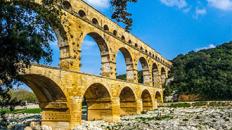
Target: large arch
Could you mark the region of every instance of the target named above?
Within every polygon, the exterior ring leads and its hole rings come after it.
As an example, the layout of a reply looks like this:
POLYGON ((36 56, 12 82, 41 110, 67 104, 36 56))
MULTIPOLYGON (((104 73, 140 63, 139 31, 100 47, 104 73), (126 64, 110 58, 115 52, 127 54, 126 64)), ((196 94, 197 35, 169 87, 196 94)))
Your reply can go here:
POLYGON ((41 121, 42 125, 47 125, 53 128, 58 128, 65 129, 69 127, 70 118, 70 110, 68 106, 67 96, 64 91, 56 82, 49 78, 48 77, 37 74, 26 74, 20 76, 19 80, 24 83, 30 88, 31 88, 37 98, 39 103, 39 107, 43 110, 42 111, 41 113, 42 117, 41 121))
POLYGON ((153 86, 157 87, 159 82, 159 72, 158 67, 156 63, 153 63, 152 68, 152 78, 153 86))
POLYGON ((162 84, 164 84, 166 79, 166 71, 163 66, 161 69, 161 80, 162 84))
MULTIPOLYGON (((84 36, 87 37, 85 36, 90 36, 96 43, 100 51, 101 59, 101 66, 100 71, 101 69, 101 75, 104 76, 109 76, 110 70, 110 59, 109 48, 106 42, 103 38, 102 36, 95 32, 92 32, 88 33, 84 36)), ((82 46, 81 44, 80 46, 82 46)))
POLYGON ((49 78, 41 75, 35 74, 26 74, 21 76, 20 77, 20 81, 21 81, 28 85, 32 90, 35 94, 39 102, 39 104, 42 109, 46 109, 48 107, 49 103, 59 101, 63 102, 67 102, 66 96, 65 95, 61 88, 53 81, 49 78))
POLYGON ((112 108, 111 97, 109 92, 106 87, 101 84, 95 83, 97 84, 93 84, 90 86, 88 88, 85 92, 83 99, 84 102, 86 102, 88 114, 87 119, 90 120, 103 120, 110 121, 112 118, 112 108))
POLYGON ((156 99, 158 104, 163 102, 161 93, 158 91, 155 93, 155 99, 156 99))
MULTIPOLYGON (((126 67, 126 80, 129 81, 133 81, 134 80, 133 67, 134 69, 133 65, 132 60, 133 62, 132 57, 130 53, 126 48, 122 47, 123 48, 119 48, 118 52, 117 50, 117 55, 120 51, 122 53, 125 61, 126 67)), ((117 60, 116 63, 117 65, 117 60)), ((117 67, 116 69, 118 69, 117 67)))
POLYGON ((151 95, 149 91, 145 89, 142 93, 141 96, 142 101, 143 105, 143 111, 148 111, 153 109, 153 106, 152 99, 151 95))
POLYGON ((122 115, 127 115, 136 114, 137 110, 137 105, 136 98, 135 94, 131 88, 127 87, 126 87, 122 89, 119 97, 120 99, 121 116, 122 115))
MULTIPOLYGON (((138 61, 138 65, 140 61, 141 65, 142 65, 142 73, 143 83, 145 84, 149 84, 150 82, 150 77, 149 66, 147 61, 144 57, 140 57, 138 61)), ((139 77, 139 72, 138 75, 139 77)))

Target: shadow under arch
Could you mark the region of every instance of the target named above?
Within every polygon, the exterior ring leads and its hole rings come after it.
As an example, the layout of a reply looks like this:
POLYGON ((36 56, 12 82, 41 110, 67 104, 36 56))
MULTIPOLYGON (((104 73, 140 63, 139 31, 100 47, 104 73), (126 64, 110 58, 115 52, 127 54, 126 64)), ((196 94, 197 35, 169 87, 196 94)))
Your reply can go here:
POLYGON ((39 102, 40 108, 45 109, 68 109, 66 105, 67 100, 65 95, 62 89, 53 81, 49 78, 41 75, 33 74, 26 74, 20 76, 20 81, 21 81, 28 85, 28 87, 30 87, 35 94, 39 102), (53 102, 62 103, 64 106, 61 108, 51 108, 49 103, 50 103, 53 102))
POLYGON ((158 90, 155 94, 155 98, 157 101, 157 103, 162 103, 163 99, 162 101, 162 97, 161 94, 158 90))
POLYGON ((143 111, 148 111, 153 109, 152 97, 151 96, 150 92, 146 89, 142 92, 141 97, 143 105, 143 111))
MULTIPOLYGON (((131 54, 126 48, 122 47, 117 51, 117 55, 120 51, 123 55, 126 66, 126 80, 129 81, 133 81, 134 80, 133 67, 134 69, 133 64, 133 62, 131 54)), ((117 61, 116 62, 117 64, 117 61)))
MULTIPOLYGON (((87 89, 84 94, 83 101, 82 105, 87 105, 85 106, 86 108, 87 114, 86 116, 88 117, 84 117, 84 115, 82 115, 82 119, 93 120, 103 120, 110 121, 112 117, 112 105, 111 98, 110 94, 108 90, 104 85, 97 83, 90 85, 87 89)), ((83 109, 83 106, 82 108, 83 109)))
POLYGON ((41 115, 41 124, 44 125, 54 128, 58 128, 65 129, 69 127, 70 117, 70 110, 68 106, 67 99, 64 91, 60 88, 58 84, 57 84, 51 79, 45 76, 37 74, 25 74, 20 76, 19 81, 23 82, 24 83, 30 88, 31 88, 39 102, 39 106, 42 110, 41 115))
MULTIPOLYGON (((149 66, 147 61, 144 57, 140 57, 138 61, 138 64, 140 62, 142 66, 142 80, 143 78, 142 82, 139 83, 148 84, 150 81, 150 77, 149 66)), ((139 76, 139 72, 138 75, 139 76)), ((139 77, 137 78, 139 79, 139 77)))
POLYGON ((155 63, 153 63, 152 68, 152 78, 153 86, 157 87, 159 80, 159 74, 158 65, 155 63))
POLYGON ((162 84, 164 84, 166 79, 166 71, 162 66, 161 71, 161 78, 162 84))
MULTIPOLYGON (((90 36, 96 43, 100 51, 101 59, 101 74, 102 76, 106 76, 108 77, 110 73, 110 65, 109 67, 110 60, 109 47, 103 37, 99 34, 95 32, 90 32, 86 34, 83 38, 83 40, 84 40, 87 36, 90 36)), ((82 48, 84 42, 85 41, 82 41, 81 45, 79 46, 82 48)))
POLYGON ((129 115, 136 114, 137 112, 137 105, 135 93, 133 91, 130 87, 125 87, 121 90, 120 95, 120 106, 121 110, 120 115, 129 115))

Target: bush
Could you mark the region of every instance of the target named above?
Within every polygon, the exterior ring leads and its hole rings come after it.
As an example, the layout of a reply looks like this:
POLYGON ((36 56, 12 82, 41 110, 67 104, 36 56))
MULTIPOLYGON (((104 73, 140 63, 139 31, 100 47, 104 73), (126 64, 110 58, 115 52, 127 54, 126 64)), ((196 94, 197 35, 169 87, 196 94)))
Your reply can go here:
POLYGON ((176 104, 172 104, 169 106, 175 108, 182 107, 188 107, 192 106, 188 103, 174 103, 176 104))
POLYGON ((195 102, 191 105, 194 106, 196 107, 197 106, 206 106, 207 104, 207 102, 203 101, 198 101, 200 102, 195 102))

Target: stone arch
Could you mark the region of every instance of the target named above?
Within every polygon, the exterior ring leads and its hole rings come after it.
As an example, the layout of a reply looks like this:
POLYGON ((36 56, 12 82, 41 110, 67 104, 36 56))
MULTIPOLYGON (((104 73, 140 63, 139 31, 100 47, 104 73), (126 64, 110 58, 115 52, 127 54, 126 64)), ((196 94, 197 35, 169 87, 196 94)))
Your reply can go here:
POLYGON ((88 36, 92 37, 97 44, 100 51, 101 59, 101 75, 104 76, 108 76, 110 72, 110 57, 108 44, 106 42, 103 38, 102 36, 95 32, 89 32, 91 33, 87 33, 86 36, 88 35, 88 36))
POLYGON ((112 117, 112 104, 111 97, 110 93, 106 87, 99 83, 95 83, 95 84, 90 85, 86 90, 83 96, 83 101, 86 102, 87 105, 88 115, 87 119, 90 120, 103 120, 110 121, 112 117))
POLYGON ((138 46, 138 44, 136 42, 135 45, 136 49, 138 46))
POLYGON ((104 27, 103 27, 105 31, 109 31, 109 29, 108 25, 104 25, 104 27))
POLYGON ((155 95, 155 99, 156 99, 158 104, 163 102, 161 93, 158 91, 156 91, 155 95))
POLYGON ((125 36, 123 34, 121 37, 121 40, 125 41, 125 36))
POLYGON ((57 101, 59 100, 64 102, 68 101, 66 100, 66 96, 62 89, 51 79, 47 77, 41 75, 35 74, 27 74, 20 76, 20 80, 29 86, 35 94, 39 102, 39 104, 42 109, 47 107, 45 106, 49 104, 48 103, 57 101))
POLYGON ((142 101, 143 105, 143 111, 148 111, 153 109, 152 97, 150 93, 146 88, 142 93, 141 96, 142 101))
POLYGON ((119 96, 120 100, 121 115, 127 115, 136 114, 137 110, 137 107, 136 96, 133 90, 129 87, 124 87, 121 91, 119 96))
MULTIPOLYGON (((63 122, 62 123, 66 122, 66 123, 70 122, 70 111, 67 103, 68 98, 67 100, 68 95, 65 95, 65 93, 62 89, 56 82, 49 78, 48 77, 37 74, 23 74, 25 75, 21 75, 19 79, 30 87, 35 94, 39 102, 39 106, 42 110, 42 118, 41 120, 43 125, 47 125, 46 124, 53 126, 54 125, 49 123, 59 122, 63 122)), ((57 126, 60 127, 65 127, 63 126, 57 126)))
POLYGON ((137 63, 138 64, 140 62, 142 66, 142 73, 143 83, 145 84, 149 84, 150 80, 150 76, 149 67, 147 60, 143 57, 140 57, 137 63))
POLYGON ((93 17, 92 22, 94 25, 99 25, 99 23, 97 19, 95 17, 94 19, 93 17))
POLYGON ((155 86, 158 85, 159 81, 159 74, 158 65, 155 63, 153 63, 152 68, 152 78, 153 86, 157 87, 155 86))
POLYGON ((127 81, 133 81, 134 80, 133 67, 134 69, 132 56, 131 53, 128 51, 129 50, 123 47, 122 47, 118 49, 117 53, 117 55, 119 51, 122 53, 126 64, 126 77, 127 81))
POLYGON ((113 32, 114 37, 115 36, 117 36, 117 31, 115 29, 113 32))
POLYGON ((166 79, 166 71, 163 66, 161 69, 161 73, 160 71, 161 75, 161 80, 162 84, 164 84, 166 79))
POLYGON ((72 7, 69 1, 68 0, 64 0, 62 4, 63 4, 64 9, 71 10, 72 7))
POLYGON ((83 18, 84 17, 86 17, 86 14, 84 10, 79 10, 78 13, 79 16, 83 18))

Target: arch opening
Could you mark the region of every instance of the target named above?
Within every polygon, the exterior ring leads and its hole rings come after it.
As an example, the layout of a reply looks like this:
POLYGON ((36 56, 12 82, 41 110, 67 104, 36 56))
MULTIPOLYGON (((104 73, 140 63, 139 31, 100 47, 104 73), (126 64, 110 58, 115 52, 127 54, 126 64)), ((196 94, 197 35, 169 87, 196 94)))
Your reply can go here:
POLYGON ((127 80, 128 81, 132 81, 134 79, 133 68, 132 58, 130 52, 125 48, 120 48, 117 54, 116 63, 116 71, 117 79, 127 80))
POLYGON ((162 66, 161 71, 161 80, 162 84, 164 84, 166 79, 166 71, 162 66))
POLYGON ((82 45, 81 46, 81 56, 80 61, 81 59, 81 64, 80 68, 81 72, 97 75, 108 76, 108 75, 110 72, 110 67, 109 65, 110 61, 109 50, 107 45, 104 39, 98 34, 94 32, 90 33, 88 33, 83 41, 82 45))
POLYGON ((104 27, 103 27, 105 31, 109 31, 109 29, 108 25, 104 25, 104 27))
POLYGON ((143 111, 148 111, 153 109, 152 99, 150 94, 148 90, 144 90, 142 93, 141 97, 143 105, 143 111))
POLYGON ((63 3, 63 5, 64 9, 71 10, 72 7, 69 1, 65 0, 63 3))
POLYGON ((35 96, 38 102, 39 107, 41 110, 41 121, 43 125, 48 125, 52 127, 53 129, 53 127, 68 128, 64 125, 60 125, 60 123, 66 123, 66 124, 70 122, 70 111, 67 105, 67 99, 65 94, 61 88, 51 79, 47 77, 41 75, 33 74, 26 74, 20 76, 19 81, 23 83, 22 85, 27 88, 27 91, 30 91, 30 88, 35 95, 35 96))
POLYGON ((115 29, 113 32, 114 37, 115 36, 117 36, 117 31, 115 29))
POLYGON ((158 87, 159 81, 159 74, 158 67, 156 63, 155 62, 152 66, 152 78, 153 86, 158 87))
MULTIPOLYGON (((67 100, 65 95, 61 89, 55 82, 48 78, 47 77, 33 74, 25 74, 27 75, 23 75, 20 77, 20 81, 21 81, 27 85, 28 87, 32 89, 32 90, 35 94, 38 100, 40 108, 45 110, 48 109, 53 109, 51 108, 49 108, 49 103, 56 102, 60 103, 68 101, 67 100)), ((64 107, 65 105, 66 107, 60 109, 68 109, 67 108, 66 103, 65 102, 64 107)), ((52 108, 54 109, 58 109, 60 108, 52 108)))
POLYGON ((138 74, 138 82, 141 83, 145 84, 149 84, 150 80, 150 76, 148 63, 147 62, 145 58, 141 57, 138 62, 138 68, 137 66, 138 74), (140 67, 141 64, 141 68, 140 67), (140 69, 142 68, 142 70, 140 69))
POLYGON ((82 10, 79 10, 78 13, 79 16, 83 18, 84 17, 86 17, 86 13, 82 10))
POLYGON ((129 115, 136 114, 137 112, 137 108, 136 104, 137 106, 135 95, 131 88, 127 87, 123 88, 120 94, 120 101, 121 115, 129 115))
MULTIPOLYGON (((92 84, 85 92, 83 101, 82 105, 86 104, 86 109, 87 117, 83 117, 86 115, 82 115, 82 119, 93 120, 103 120, 110 121, 112 117, 112 108, 111 97, 107 89, 103 85, 99 84, 92 84)), ((82 107, 83 109, 83 106, 82 107)))
POLYGON ((98 20, 95 18, 94 19, 93 17, 92 22, 94 25, 99 25, 98 20))
POLYGON ((121 38, 124 42, 125 40, 125 36, 123 35, 122 34, 121 38))
POLYGON ((161 93, 158 91, 155 93, 155 100, 156 98, 158 105, 160 102, 161 104, 163 100, 162 99, 161 93))

